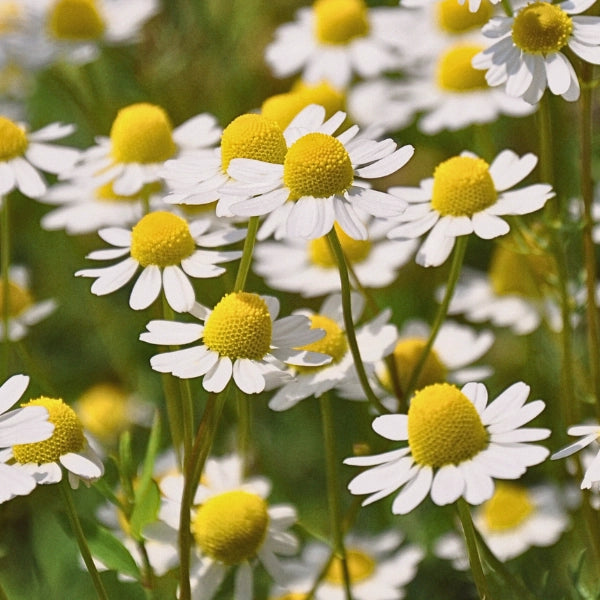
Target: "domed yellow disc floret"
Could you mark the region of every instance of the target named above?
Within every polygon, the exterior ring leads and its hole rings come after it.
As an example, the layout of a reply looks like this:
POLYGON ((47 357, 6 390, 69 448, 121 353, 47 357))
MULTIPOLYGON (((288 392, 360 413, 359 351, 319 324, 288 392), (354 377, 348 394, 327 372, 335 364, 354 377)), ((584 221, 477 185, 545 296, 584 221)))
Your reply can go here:
POLYGON ((494 8, 488 0, 483 0, 476 12, 470 12, 467 1, 460 5, 457 0, 440 0, 437 4, 437 18, 440 28, 445 31, 452 34, 460 34, 473 29, 479 29, 489 21, 493 14, 494 8))
MULTIPOLYGON (((352 583, 358 583, 367 579, 373 575, 376 565, 375 561, 368 555, 357 549, 347 548, 346 553, 347 565, 349 574, 349 578, 352 583)), ((341 560, 337 557, 334 557, 325 575, 325 581, 341 587, 344 583, 344 574, 341 560)))
POLYGON ((331 135, 316 132, 307 134, 297 140, 289 149, 284 162, 284 183, 290 190, 292 200, 297 199, 303 196, 312 196, 318 198, 325 198, 342 193, 353 183, 353 169, 349 155, 342 143, 331 135))
POLYGON ((205 346, 222 356, 226 356, 233 360, 240 358, 260 360, 269 352, 272 336, 272 322, 266 302, 257 294, 245 292, 235 292, 224 296, 214 308, 206 321, 203 338, 205 346))
MULTIPOLYGON (((356 240, 348 236, 335 222, 334 227, 341 245, 345 257, 350 263, 355 264, 362 262, 368 257, 371 249, 371 242, 368 240, 356 240)), ((313 264, 326 268, 337 268, 337 263, 330 247, 327 237, 321 237, 310 241, 308 247, 310 259, 313 264)))
POLYGON ((558 6, 545 2, 534 2, 521 9, 515 17, 512 29, 512 37, 514 44, 524 51, 531 54, 545 54, 557 52, 567 44, 573 30, 573 22, 569 15, 558 6))
MULTIPOLYGON (((12 282, 9 282, 8 289, 8 313, 10 317, 16 317, 33 305, 33 299, 30 293, 27 289, 23 288, 12 282)), ((3 312, 5 303, 7 300, 5 295, 3 282, 0 282, 0 308, 3 312)))
POLYGON ((9 119, 0 116, 0 161, 8 161, 24 154, 28 146, 28 141, 24 130, 9 119))
POLYGON ((116 163, 139 163, 143 164, 160 163, 172 157, 176 151, 176 145, 173 139, 171 122, 167 114, 161 107, 147 103, 138 103, 126 107, 120 110, 112 125, 110 135, 112 148, 111 154, 116 163))
POLYGON ((32 463, 43 464, 57 462, 65 453, 80 452, 84 447, 85 441, 82 424, 73 409, 60 399, 55 399, 42 396, 21 405, 24 406, 43 406, 48 410, 50 422, 54 424, 54 431, 49 439, 39 442, 13 446, 13 457, 20 464, 32 463))
POLYGON ((496 484, 494 495, 482 506, 483 518, 489 530, 501 532, 517 527, 533 512, 535 508, 530 495, 526 488, 509 483, 500 482, 496 484))
POLYGON ((304 350, 326 354, 332 357, 332 362, 319 367, 313 367, 297 366, 296 369, 300 372, 311 372, 320 369, 326 368, 332 364, 336 364, 343 358, 347 351, 348 347, 348 343, 345 333, 339 325, 332 319, 323 315, 315 314, 310 316, 311 325, 311 329, 323 329, 325 332, 325 336, 319 340, 302 347, 303 351, 304 350))
POLYGON ((123 195, 115 193, 113 186, 113 182, 109 182, 99 187, 95 190, 95 197, 102 202, 114 203, 122 203, 139 202, 141 198, 148 197, 161 191, 162 185, 158 182, 149 183, 144 185, 141 190, 132 195, 123 195))
POLYGON ((496 203, 497 194, 493 180, 489 172, 489 165, 483 159, 465 156, 456 156, 441 163, 435 168, 432 201, 432 207, 443 216, 471 216, 496 203))
POLYGON ((122 388, 116 385, 108 383, 94 385, 80 396, 77 402, 76 411, 84 428, 96 437, 102 440, 113 440, 130 425, 127 407, 128 396, 122 388))
POLYGON ((51 11, 49 17, 48 26, 51 34, 56 38, 69 41, 80 41, 97 39, 101 37, 105 29, 105 23, 99 11, 95 0, 58 0, 51 11))
POLYGON ((236 565, 255 556, 265 539, 269 522, 266 502, 256 494, 241 490, 233 490, 210 498, 199 507, 192 524, 192 532, 199 549, 208 556, 227 565, 236 565))
POLYGON ((131 256, 138 261, 141 266, 156 265, 163 268, 169 266, 178 264, 193 253, 195 249, 195 243, 187 223, 183 218, 165 211, 157 211, 146 215, 132 228, 131 245, 131 256))
POLYGON ((276 121, 259 114, 242 114, 235 119, 224 129, 221 140, 221 153, 222 169, 226 171, 231 160, 235 158, 242 158, 253 159, 275 164, 283 164, 287 149, 287 145, 281 128, 276 121))
POLYGON ((473 57, 483 49, 483 46, 462 44, 452 47, 444 53, 443 53, 438 62, 436 75, 438 86, 443 89, 453 92, 467 92, 482 89, 486 89, 489 87, 485 78, 485 71, 474 68, 471 63, 473 57))
POLYGON ((369 32, 368 8, 363 0, 317 0, 313 3, 315 35, 317 40, 324 44, 344 45, 357 38, 366 36, 369 32))
POLYGON ((408 413, 408 440, 412 455, 417 464, 424 466, 439 467, 451 464, 458 464, 475 456, 487 446, 488 435, 472 402, 454 385, 443 383, 428 386, 417 392, 411 401, 408 413))

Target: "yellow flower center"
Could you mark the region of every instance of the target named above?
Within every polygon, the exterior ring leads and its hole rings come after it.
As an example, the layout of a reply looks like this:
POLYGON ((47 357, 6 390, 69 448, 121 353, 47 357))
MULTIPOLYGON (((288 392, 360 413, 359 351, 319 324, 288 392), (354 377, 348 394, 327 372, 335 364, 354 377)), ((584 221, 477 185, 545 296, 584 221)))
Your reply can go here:
MULTIPOLYGON (((376 564, 372 557, 357 549, 348 548, 346 551, 347 565, 349 573, 349 579, 354 584, 365 580, 372 576, 375 570, 376 564)), ((341 587, 344 583, 344 576, 341 559, 335 556, 329 567, 325 576, 325 581, 341 587)))
POLYGON ((162 185, 158 182, 154 182, 146 184, 139 191, 132 195, 121 195, 114 192, 113 186, 113 182, 109 182, 95 189, 95 196, 100 201, 110 203, 122 203, 139 202, 140 199, 146 197, 159 193, 162 189, 162 185))
POLYGON ((210 498, 199 507, 192 524, 192 532, 196 542, 201 551, 208 556, 227 565, 235 565, 254 557, 264 541, 267 533, 269 518, 265 501, 256 494, 241 490, 233 490, 210 498))
POLYGON ((509 483, 499 482, 496 486, 494 494, 482 507, 483 514, 483 518, 489 530, 499 532, 505 531, 517 527, 523 523, 535 509, 530 495, 526 488, 509 483))
POLYGON ((293 592, 285 594, 282 596, 278 596, 277 598, 273 598, 270 600, 306 600, 307 596, 307 594, 301 593, 296 593, 293 592))
POLYGON ((462 44, 449 48, 440 58, 437 65, 437 83, 440 88, 453 92, 467 92, 480 89, 487 89, 488 85, 485 79, 485 71, 473 68, 471 62, 473 57, 483 49, 483 46, 462 44))
POLYGON ((236 118, 224 129, 221 140, 221 153, 222 169, 226 171, 231 160, 235 158, 242 158, 253 159, 275 164, 283 164, 287 150, 287 146, 282 129, 276 121, 259 114, 243 114, 236 118))
POLYGON ((33 305, 33 299, 30 293, 27 289, 23 288, 12 282, 9 282, 8 289, 8 299, 4 292, 4 287, 2 282, 0 282, 0 307, 3 312, 5 303, 8 302, 8 313, 10 317, 16 317, 33 305))
POLYGON ((0 34, 12 33, 18 31, 23 12, 22 8, 18 2, 10 0, 4 0, 0 6, 0 34))
POLYGON ((50 12, 48 26, 51 34, 56 38, 69 41, 77 41, 97 39, 101 37, 105 29, 105 23, 99 11, 95 0, 58 0, 50 12))
POLYGON ((203 338, 205 346, 222 356, 227 356, 231 359, 244 358, 260 360, 269 352, 272 336, 272 322, 266 302, 257 294, 245 292, 235 292, 224 296, 214 308, 206 321, 203 338))
POLYGON ((424 466, 439 467, 450 464, 458 464, 475 456, 487 446, 488 435, 473 404, 456 386, 444 382, 424 387, 413 396, 408 413, 408 440, 412 455, 417 464, 424 466))
POLYGON ((325 198, 342 193, 353 183, 353 169, 350 158, 343 144, 333 136, 319 132, 307 134, 297 140, 289 149, 284 161, 284 183, 290 190, 290 199, 295 200, 303 196, 312 196, 318 198, 325 198))
POLYGON ((457 0, 442 0, 437 3, 437 18, 439 26, 441 29, 451 34, 460 34, 473 29, 479 29, 489 21, 493 14, 494 9, 491 3, 487 0, 483 0, 476 12, 470 12, 467 2, 459 4, 457 0))
POLYGON ((112 125, 110 135, 112 148, 111 153, 113 159, 119 163, 139 163, 146 164, 163 162, 173 156, 176 151, 176 145, 172 136, 172 126, 168 115, 161 107, 147 103, 138 103, 125 107, 119 111, 112 125))
POLYGON ((82 425, 74 410, 60 399, 54 399, 43 396, 22 404, 22 406, 44 406, 49 412, 49 421, 55 425, 53 434, 46 440, 39 442, 13 446, 13 457, 20 464, 32 463, 43 464, 57 462, 62 455, 74 452, 79 452, 84 448, 85 440, 82 425))
MULTIPOLYGON (((346 258, 350 263, 355 264, 362 262, 368 257, 371 249, 371 242, 368 240, 356 240, 348 236, 335 222, 334 227, 346 258)), ((337 263, 330 247, 327 237, 321 237, 310 241, 308 245, 308 250, 311 262, 316 265, 326 268, 337 268, 337 263)))
POLYGON ((323 106, 326 110, 326 117, 332 116, 336 111, 345 110, 345 97, 344 93, 335 88, 328 81, 323 81, 317 84, 309 84, 305 83, 300 80, 293 87, 293 91, 300 94, 305 100, 306 104, 317 104, 323 106))
POLYGON ((357 38, 366 36, 369 32, 368 8, 363 0, 317 0, 313 3, 315 35, 317 40, 323 44, 344 45, 357 38))
POLYGON ((127 403, 128 396, 121 387, 109 383, 95 385, 82 394, 77 402, 76 411, 85 429, 101 440, 112 441, 129 426, 130 420, 128 416, 127 403))
POLYGON ((28 142, 25 131, 11 120, 4 117, 0 116, 0 161, 8 161, 24 154, 28 146, 28 142))
POLYGON ((497 198, 497 193, 491 176, 489 172, 489 164, 482 159, 465 156, 456 156, 441 163, 435 168, 432 199, 431 203, 433 208, 443 216, 471 216, 494 204, 497 198))
POLYGON ((156 265, 163 268, 169 266, 178 264, 193 253, 195 249, 195 242, 190 232, 188 224, 183 218, 165 211, 156 211, 146 215, 132 228, 131 249, 131 255, 143 267, 150 265, 156 265))
POLYGON ((521 9, 515 17, 512 29, 512 37, 514 44, 525 52, 532 54, 545 54, 557 52, 567 44, 573 30, 573 23, 571 17, 558 6, 545 2, 534 2, 521 9))
POLYGON ((310 316, 311 325, 311 329, 323 329, 325 333, 324 337, 301 348, 304 350, 326 354, 332 357, 332 362, 319 367, 297 366, 297 371, 303 373, 313 372, 316 370, 326 368, 339 362, 344 356, 348 349, 348 343, 345 333, 339 325, 332 319, 322 315, 316 314, 310 316))

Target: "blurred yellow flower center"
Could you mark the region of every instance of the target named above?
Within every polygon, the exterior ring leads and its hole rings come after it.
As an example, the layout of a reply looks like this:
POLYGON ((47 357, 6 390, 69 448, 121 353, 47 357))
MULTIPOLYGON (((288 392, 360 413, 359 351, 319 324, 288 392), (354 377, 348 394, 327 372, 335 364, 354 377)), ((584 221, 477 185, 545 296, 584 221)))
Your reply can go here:
POLYGON ((505 531, 519 526, 527 519, 535 509, 530 494, 526 488, 512 484, 498 482, 496 486, 493 496, 483 505, 482 509, 483 519, 489 530, 499 532, 505 531))
POLYGON ((318 198, 326 198, 336 194, 340 194, 350 187, 353 181, 353 169, 350 158, 343 144, 333 136, 319 132, 307 134, 297 140, 289 149, 284 162, 284 183, 290 190, 290 199, 295 200, 303 196, 310 196, 318 198))
POLYGON ((113 440, 130 425, 127 407, 128 396, 122 388, 110 383, 104 383, 95 385, 82 394, 78 400, 76 407, 76 411, 84 428, 100 440, 109 441, 113 440))
POLYGON ((3 282, 0 281, 0 307, 3 312, 6 301, 8 304, 8 313, 10 317, 16 317, 33 305, 33 299, 29 291, 10 281, 8 287, 8 299, 5 294, 3 282))
POLYGON ((193 253, 195 249, 195 242, 190 232, 188 224, 183 218, 165 211, 157 211, 146 215, 132 228, 131 245, 131 256, 138 261, 141 266, 156 265, 163 268, 169 266, 178 264, 193 253))
POLYGON ((197 513, 192 524, 192 532, 199 548, 208 556, 227 565, 235 565, 254 557, 264 541, 267 533, 269 518, 265 501, 256 494, 241 490, 233 490, 210 498, 198 508, 197 513))
POLYGON ((307 596, 307 594, 301 593, 296 593, 293 592, 285 594, 283 596, 279 596, 276 598, 272 598, 269 600, 306 600, 307 596))
POLYGON ((304 99, 307 104, 317 104, 323 106, 326 110, 326 117, 331 117, 336 111, 344 110, 345 106, 345 97, 344 93, 333 87, 328 81, 323 81, 317 84, 309 84, 299 81, 293 85, 293 91, 300 94, 304 99))
POLYGON ((311 329, 323 329, 325 332, 325 336, 319 340, 302 347, 303 350, 311 351, 326 354, 332 357, 332 362, 322 366, 314 367, 296 366, 297 372, 310 372, 328 367, 332 364, 336 364, 343 358, 347 351, 348 347, 347 339, 345 333, 337 323, 331 318, 318 314, 310 315, 311 325, 311 329))
POLYGON ((443 216, 471 216, 494 204, 497 198, 497 193, 491 176, 489 172, 489 165, 483 159, 465 156, 456 156, 441 163, 435 168, 432 199, 431 203, 433 208, 443 216))
MULTIPOLYGON (((350 263, 355 264, 362 262, 368 257, 371 249, 371 242, 368 240, 356 240, 347 235, 336 223, 334 227, 346 258, 350 263)), ((311 262, 316 265, 326 268, 337 268, 337 263, 329 245, 328 238, 325 236, 310 241, 308 245, 308 249, 311 262)))
POLYGON ((74 452, 80 452, 84 447, 85 441, 82 424, 73 409, 60 399, 54 399, 43 396, 22 404, 22 406, 43 406, 48 410, 50 422, 54 424, 54 431, 49 439, 39 442, 13 446, 13 455, 16 461, 21 464, 32 463, 43 464, 57 462, 62 455, 74 452))
POLYGON ((214 308, 206 321, 203 338, 205 346, 222 356, 226 356, 233 360, 240 358, 260 360, 269 352, 272 336, 272 322, 266 302, 257 294, 245 292, 235 292, 224 296, 214 308))
POLYGON ((470 12, 467 1, 460 5, 457 0, 440 0, 436 6, 438 23, 441 29, 452 34, 460 34, 472 29, 479 29, 489 21, 493 14, 494 9, 491 3, 487 0, 483 0, 476 12, 470 12))
POLYGON ((101 37, 105 29, 105 24, 95 0, 58 0, 50 11, 48 26, 51 33, 56 38, 69 41, 93 40, 101 37))
POLYGON ((315 35, 317 40, 324 44, 344 45, 356 38, 366 36, 369 32, 368 8, 363 0, 317 0, 313 3, 315 35))
POLYGON ((483 49, 483 46, 462 44, 449 48, 440 58, 437 65, 437 83, 440 88, 453 92, 466 92, 481 89, 486 89, 489 87, 485 79, 485 71, 473 68, 471 61, 473 57, 483 49))
POLYGON ((417 464, 424 466, 439 467, 450 464, 458 464, 475 456, 487 446, 488 435, 473 404, 456 386, 444 382, 425 387, 416 393, 411 401, 408 413, 408 440, 412 455, 417 464))
POLYGON ((277 94, 266 99, 261 106, 261 115, 267 119, 275 121, 280 128, 284 130, 298 113, 307 106, 305 99, 299 93, 293 92, 277 94))
POLYGON ((8 0, 4 0, 0 5, 0 34, 12 33, 18 30, 21 19, 23 16, 23 11, 19 2, 8 0))
POLYGON ((12 121, 4 117, 0 116, 0 161, 8 161, 24 154, 28 146, 28 141, 24 130, 12 121))
POLYGON ((534 2, 521 9, 515 17, 512 29, 512 38, 515 45, 524 51, 531 54, 545 54, 557 52, 567 44, 573 30, 573 22, 570 16, 558 6, 545 2, 534 2))
POLYGON ((158 182, 154 182, 144 185, 141 190, 132 195, 121 195, 114 192, 113 186, 113 182, 109 182, 99 187, 95 190, 95 195, 98 200, 110 203, 122 203, 139 202, 141 198, 147 197, 159 193, 162 189, 162 185, 158 182))
POLYGON ((222 169, 226 171, 231 160, 235 158, 242 158, 253 159, 275 164, 283 164, 287 150, 287 146, 282 129, 276 121, 259 114, 244 114, 237 117, 224 129, 221 140, 221 153, 222 169))
POLYGON ((176 145, 173 139, 171 122, 167 114, 161 107, 147 103, 137 103, 120 109, 112 125, 110 135, 112 148, 111 153, 113 159, 119 163, 140 163, 145 164, 160 163, 172 157, 176 151, 176 145))
MULTIPOLYGON (((372 576, 375 570, 376 564, 371 557, 360 550, 349 548, 346 551, 347 563, 350 581, 354 584, 365 580, 372 576)), ((325 576, 325 581, 341 587, 344 583, 344 577, 342 563, 338 557, 334 557, 329 567, 325 576)))

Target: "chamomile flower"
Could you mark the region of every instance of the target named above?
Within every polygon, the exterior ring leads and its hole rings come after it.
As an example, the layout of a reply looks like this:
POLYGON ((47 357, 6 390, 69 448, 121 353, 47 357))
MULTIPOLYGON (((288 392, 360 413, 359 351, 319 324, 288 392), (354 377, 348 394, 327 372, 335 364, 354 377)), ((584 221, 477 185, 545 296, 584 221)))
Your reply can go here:
MULTIPOLYGON (((597 448, 597 442, 600 437, 600 427, 596 424, 583 424, 570 427, 567 431, 568 435, 580 437, 577 441, 554 453, 550 458, 555 460, 567 457, 593 444, 597 448)), ((580 485, 581 489, 591 489, 592 485, 600 481, 600 452, 599 450, 594 459, 588 464, 584 474, 584 477, 580 485)))
MULTIPOLYGON (((264 277, 271 288, 298 293, 305 297, 319 296, 339 291, 340 287, 339 272, 335 258, 332 254, 326 236, 310 240, 285 238, 277 242, 261 242, 255 248, 253 268, 255 272, 264 277)), ((356 240, 347 235, 338 225, 334 224, 335 229, 346 259, 352 266, 354 272, 361 285, 367 288, 380 288, 391 284, 395 279, 400 268, 409 261, 416 249, 416 240, 391 241, 384 238, 390 227, 386 222, 365 219, 368 235, 367 240, 356 240)))
POLYGON ((505 90, 510 96, 520 97, 532 104, 539 102, 546 88, 568 101, 578 100, 580 90, 577 75, 571 63, 563 51, 567 48, 585 62, 600 64, 600 23, 596 17, 576 16, 588 9, 596 0, 567 0, 557 4, 542 1, 531 2, 520 8, 513 17, 494 17, 483 29, 484 35, 497 41, 473 58, 473 67, 487 70, 486 79, 491 86, 506 84, 505 90))
POLYGON ((100 237, 116 248, 91 252, 87 257, 94 260, 109 260, 126 256, 124 260, 108 267, 79 270, 74 275, 97 278, 91 288, 92 293, 99 295, 109 294, 127 284, 136 274, 140 266, 142 271, 132 289, 128 305, 135 310, 145 309, 156 300, 162 289, 169 304, 177 312, 187 312, 194 306, 195 293, 189 278, 209 278, 221 275, 225 270, 217 264, 238 259, 242 254, 237 251, 221 251, 204 249, 237 242, 245 235, 245 230, 228 228, 207 232, 211 221, 199 220, 189 224, 186 220, 170 212, 156 211, 143 216, 131 230, 116 227, 99 230, 100 237))
POLYGON ((473 233, 484 239, 491 239, 508 233, 510 225, 500 216, 528 214, 542 208, 548 199, 554 196, 551 185, 536 184, 512 191, 508 190, 531 173, 537 163, 537 157, 531 153, 521 157, 509 150, 503 150, 491 164, 471 153, 464 152, 439 164, 435 169, 433 178, 422 180, 419 188, 393 187, 388 191, 407 201, 410 206, 397 219, 401 224, 389 232, 388 236, 392 238, 414 238, 431 231, 417 253, 416 262, 425 267, 442 265, 453 249, 456 237, 473 233))
POLYGON ((288 236, 312 239, 325 235, 332 229, 335 221, 353 239, 366 239, 367 231, 357 212, 362 211, 376 217, 398 216, 404 209, 407 203, 389 194, 371 189, 363 179, 379 178, 397 172, 411 157, 415 149, 408 145, 398 148, 395 142, 389 138, 380 142, 357 136, 359 127, 353 126, 337 136, 332 135, 346 118, 341 111, 325 122, 325 108, 311 104, 299 114, 285 132, 288 149, 283 162, 276 164, 247 159, 233 159, 227 172, 236 181, 227 187, 232 196, 239 195, 241 199, 231 204, 230 209, 233 214, 246 217, 269 214, 268 221, 272 231, 286 224, 288 236))
POLYGON ((285 24, 276 31, 274 41, 266 48, 265 59, 277 77, 285 77, 301 72, 303 80, 309 83, 317 83, 324 80, 339 88, 344 88, 350 83, 354 75, 364 78, 376 76, 384 72, 398 69, 403 63, 403 56, 400 50, 402 40, 398 33, 403 22, 402 10, 397 8, 371 8, 362 0, 316 0, 310 8, 299 9, 296 22, 285 24))
POLYGON ((322 330, 311 329, 307 316, 293 315, 278 320, 279 302, 276 298, 248 292, 233 292, 224 296, 212 310, 196 303, 191 313, 201 320, 203 324, 154 320, 148 323, 146 332, 141 334, 140 339, 146 342, 163 345, 182 345, 202 340, 202 344, 183 349, 156 355, 151 359, 152 368, 157 371, 170 373, 181 378, 203 377, 203 387, 208 391, 219 392, 223 390, 232 377, 238 388, 248 394, 261 392, 267 387, 278 384, 290 377, 284 369, 286 364, 308 367, 330 363, 331 357, 320 352, 301 348, 322 338, 324 334, 322 330))
MULTIPOLYGON (((297 311, 310 319, 311 326, 325 331, 325 336, 321 339, 303 347, 307 350, 325 353, 332 357, 331 363, 319 366, 295 366, 295 378, 281 387, 270 400, 269 407, 276 411, 288 410, 302 400, 311 396, 319 397, 354 374, 354 361, 348 344, 343 316, 341 294, 334 294, 325 299, 318 313, 307 311, 297 311)), ((372 364, 378 362, 392 350, 397 334, 396 326, 389 324, 390 310, 384 310, 375 318, 356 329, 356 337, 361 357, 366 369, 370 369, 372 364)), ((357 294, 353 294, 351 299, 354 323, 359 320, 364 308, 364 298, 357 294)))
POLYGON ((478 505, 491 497, 494 491, 494 479, 518 479, 528 467, 542 462, 548 455, 548 449, 532 443, 550 436, 550 429, 520 427, 542 412, 545 406, 543 401, 537 400, 525 405, 530 387, 522 382, 515 383, 488 405, 488 394, 484 384, 471 382, 460 388, 445 382, 424 387, 412 397, 407 415, 397 414, 379 416, 372 422, 373 429, 384 438, 395 441, 407 441, 408 446, 378 455, 347 458, 344 463, 356 466, 371 467, 351 480, 348 488, 352 494, 370 494, 362 504, 369 504, 401 489, 391 505, 393 514, 408 514, 430 494, 435 505, 447 505, 462 497, 470 504, 478 505))

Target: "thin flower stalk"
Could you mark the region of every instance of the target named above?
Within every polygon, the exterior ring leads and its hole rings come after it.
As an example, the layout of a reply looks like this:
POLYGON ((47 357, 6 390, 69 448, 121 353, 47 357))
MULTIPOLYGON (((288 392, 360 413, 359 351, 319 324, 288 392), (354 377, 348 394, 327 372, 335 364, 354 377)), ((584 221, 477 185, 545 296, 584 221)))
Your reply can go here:
POLYGON ((244 290, 247 278, 252 261, 253 251, 259 224, 259 217, 255 216, 249 219, 247 232, 244 244, 243 251, 234 285, 233 292, 239 292, 244 290))

